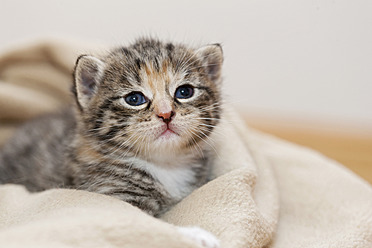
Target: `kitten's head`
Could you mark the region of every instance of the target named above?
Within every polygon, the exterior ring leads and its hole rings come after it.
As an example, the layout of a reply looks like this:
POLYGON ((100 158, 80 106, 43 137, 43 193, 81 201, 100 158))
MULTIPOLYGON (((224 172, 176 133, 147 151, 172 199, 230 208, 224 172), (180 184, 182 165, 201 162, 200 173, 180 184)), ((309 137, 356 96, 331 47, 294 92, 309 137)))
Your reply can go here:
POLYGON ((209 45, 196 49, 189 48, 178 44, 164 43, 151 39, 141 39, 132 45, 114 50, 102 57, 83 55, 77 60, 74 76, 74 92, 79 110, 80 123, 80 132, 83 132, 85 137, 99 142, 101 149, 107 153, 116 152, 120 154, 127 153, 143 157, 155 155, 163 155, 177 154, 188 149, 193 150, 199 149, 210 134, 219 121, 221 109, 221 96, 220 92, 221 70, 223 57, 220 45, 209 45))

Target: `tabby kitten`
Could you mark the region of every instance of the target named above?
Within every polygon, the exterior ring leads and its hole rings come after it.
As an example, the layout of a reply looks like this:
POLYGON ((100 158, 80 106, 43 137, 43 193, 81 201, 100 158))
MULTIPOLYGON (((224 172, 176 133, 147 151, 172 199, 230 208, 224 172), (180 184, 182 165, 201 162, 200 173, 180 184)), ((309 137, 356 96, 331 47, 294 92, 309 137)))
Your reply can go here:
POLYGON ((117 48, 102 56, 83 55, 78 58, 75 69, 73 91, 76 102, 72 107, 62 112, 47 116, 26 124, 3 149, 0 155, 0 183, 16 183, 23 184, 31 191, 38 191, 57 187, 76 188, 113 196, 138 207, 152 215, 158 216, 207 181, 211 165, 216 157, 209 139, 221 117, 221 69, 223 58, 221 47, 217 44, 194 49, 179 44, 165 43, 152 39, 141 39, 130 46, 117 48))

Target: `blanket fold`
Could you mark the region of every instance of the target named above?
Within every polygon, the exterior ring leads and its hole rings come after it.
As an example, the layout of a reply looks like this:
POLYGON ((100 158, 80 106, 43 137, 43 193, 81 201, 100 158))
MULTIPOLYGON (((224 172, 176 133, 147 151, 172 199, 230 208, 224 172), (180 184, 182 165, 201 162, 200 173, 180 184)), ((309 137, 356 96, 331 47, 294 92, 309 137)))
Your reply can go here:
MULTIPOLYGON (((279 247, 372 247, 372 190, 370 185, 339 164, 313 151, 275 138, 246 127, 242 120, 231 121, 235 131, 228 134, 240 137, 238 144, 233 144, 244 154, 252 158, 252 167, 242 165, 238 157, 234 168, 225 168, 223 162, 215 168, 214 174, 216 178, 192 193, 159 219, 155 219, 129 204, 107 196, 77 190, 55 189, 33 194, 26 191, 22 186, 10 185, 0 185, 0 247, 194 247, 198 246, 180 234, 175 226, 199 226, 215 234, 221 241, 221 247, 242 248, 279 247)), ((0 56, 0 146, 15 132, 17 127, 26 121, 47 112, 51 112, 69 104, 72 72, 76 57, 80 54, 100 52, 98 48, 88 45, 57 41, 47 41, 21 47, 0 56)), ((236 114, 229 110, 232 116, 231 120, 236 119, 236 114)))

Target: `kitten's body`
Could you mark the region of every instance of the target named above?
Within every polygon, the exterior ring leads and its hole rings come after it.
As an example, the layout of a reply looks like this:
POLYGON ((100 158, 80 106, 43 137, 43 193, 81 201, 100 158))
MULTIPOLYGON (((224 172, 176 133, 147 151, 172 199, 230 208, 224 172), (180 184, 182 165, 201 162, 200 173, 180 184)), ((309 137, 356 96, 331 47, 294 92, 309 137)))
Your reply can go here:
POLYGON ((73 141, 76 124, 72 111, 70 109, 57 114, 47 115, 29 122, 24 125, 16 134, 11 141, 2 148, 0 155, 0 184, 11 183, 23 184, 31 191, 40 191, 51 188, 68 187, 71 185, 71 177, 67 165, 67 155, 71 149, 70 145, 73 141))
POLYGON ((167 44, 152 39, 142 39, 130 47, 116 49, 99 58, 91 56, 82 56, 78 59, 75 70, 75 83, 73 89, 77 105, 60 113, 42 118, 26 125, 0 153, 0 183, 23 183, 29 190, 36 191, 58 187, 76 188, 114 196, 136 206, 153 215, 158 215, 206 182, 214 158, 209 138, 214 129, 218 125, 221 114, 220 73, 222 62, 221 48, 217 45, 212 45, 198 49, 191 49, 181 45, 167 44))

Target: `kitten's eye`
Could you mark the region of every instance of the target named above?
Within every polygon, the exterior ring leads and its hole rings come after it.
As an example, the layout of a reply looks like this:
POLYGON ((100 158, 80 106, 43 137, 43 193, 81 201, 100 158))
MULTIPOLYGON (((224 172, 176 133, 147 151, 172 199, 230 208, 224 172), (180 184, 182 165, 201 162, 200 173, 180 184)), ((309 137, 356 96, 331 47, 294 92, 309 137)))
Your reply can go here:
POLYGON ((194 93, 194 89, 193 86, 189 85, 183 85, 179 87, 178 87, 175 93, 175 97, 181 99, 186 99, 192 97, 194 93))
POLYGON ((138 92, 131 92, 124 98, 126 102, 127 103, 132 106, 138 106, 143 104, 147 102, 146 98, 145 97, 142 93, 138 92))

